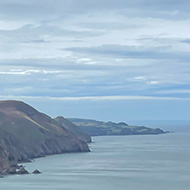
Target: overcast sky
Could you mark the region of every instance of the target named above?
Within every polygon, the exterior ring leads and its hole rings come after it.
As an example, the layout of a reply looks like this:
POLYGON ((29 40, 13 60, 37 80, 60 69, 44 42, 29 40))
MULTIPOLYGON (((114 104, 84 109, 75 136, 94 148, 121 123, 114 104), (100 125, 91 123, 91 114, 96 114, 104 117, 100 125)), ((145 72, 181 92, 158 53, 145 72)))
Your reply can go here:
POLYGON ((78 117, 118 121, 153 119, 189 119, 190 103, 190 8, 190 0, 61 0, 0 0, 0 99, 15 99, 27 102, 41 111, 53 116, 62 115, 66 117, 78 117))

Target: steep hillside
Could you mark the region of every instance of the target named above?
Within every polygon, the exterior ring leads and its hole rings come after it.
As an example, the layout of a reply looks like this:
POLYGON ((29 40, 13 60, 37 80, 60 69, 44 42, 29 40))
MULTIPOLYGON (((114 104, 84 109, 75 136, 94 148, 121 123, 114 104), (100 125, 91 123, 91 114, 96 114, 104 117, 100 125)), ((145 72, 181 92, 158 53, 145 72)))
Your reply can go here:
POLYGON ((91 141, 91 137, 90 135, 86 133, 77 126, 68 120, 61 116, 57 117, 54 120, 58 122, 62 127, 70 132, 75 135, 77 135, 77 137, 83 141, 90 143, 91 141))
MULTIPOLYGON (((7 164, 1 164, 2 163, 9 163, 9 164, 20 161, 26 161, 30 159, 47 155, 60 153, 73 152, 85 152, 89 151, 87 143, 77 137, 77 133, 72 133, 66 128, 58 122, 50 117, 44 114, 39 112, 35 109, 28 105, 23 102, 17 101, 0 101, 0 147, 3 147, 1 153, 0 160, 1 158, 0 169, 0 171, 4 170, 3 167, 7 164)), ((8 171, 10 167, 6 167, 8 171)))
POLYGON ((71 118, 67 120, 69 120, 72 122, 84 131, 92 136, 109 135, 136 135, 155 134, 161 134, 165 133, 164 131, 158 128, 154 129, 142 126, 130 126, 127 124, 123 122, 118 123, 110 122, 105 122, 93 120, 85 119, 81 119, 71 118))

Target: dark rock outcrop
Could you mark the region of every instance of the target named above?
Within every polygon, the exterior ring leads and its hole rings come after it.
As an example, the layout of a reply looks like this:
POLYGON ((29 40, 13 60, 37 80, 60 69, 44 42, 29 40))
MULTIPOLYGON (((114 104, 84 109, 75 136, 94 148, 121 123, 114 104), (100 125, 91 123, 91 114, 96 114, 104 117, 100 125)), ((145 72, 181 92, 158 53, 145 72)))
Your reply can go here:
POLYGON ((40 171, 36 169, 36 170, 33 171, 32 174, 41 174, 41 172, 40 171))
POLYGON ((18 171, 17 170, 16 174, 29 174, 29 172, 23 167, 18 171))

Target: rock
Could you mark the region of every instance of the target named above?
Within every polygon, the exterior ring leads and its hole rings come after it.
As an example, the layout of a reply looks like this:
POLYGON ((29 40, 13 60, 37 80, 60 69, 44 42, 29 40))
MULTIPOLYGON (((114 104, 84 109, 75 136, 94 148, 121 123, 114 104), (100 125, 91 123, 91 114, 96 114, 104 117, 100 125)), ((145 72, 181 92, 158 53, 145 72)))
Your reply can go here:
POLYGON ((18 172, 17 170, 17 174, 29 174, 29 173, 23 166, 18 172))
POLYGON ((25 166, 22 165, 17 165, 17 168, 15 169, 20 169, 25 166))
POLYGON ((36 169, 37 170, 35 170, 31 173, 36 174, 41 174, 41 172, 40 171, 36 169))

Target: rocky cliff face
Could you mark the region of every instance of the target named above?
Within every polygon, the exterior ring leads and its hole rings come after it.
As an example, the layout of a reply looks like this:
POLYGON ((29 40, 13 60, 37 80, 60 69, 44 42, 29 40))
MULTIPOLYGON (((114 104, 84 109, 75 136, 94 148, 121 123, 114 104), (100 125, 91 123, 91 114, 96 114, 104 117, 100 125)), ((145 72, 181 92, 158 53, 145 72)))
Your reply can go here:
POLYGON ((71 132, 58 122, 50 117, 44 114, 39 112, 30 106, 22 102, 16 101, 0 101, 0 146, 1 150, 0 155, 0 172, 4 172, 10 169, 10 165, 13 165, 19 161, 26 161, 30 159, 47 155, 54 154, 70 152, 85 152, 89 151, 88 144, 75 134, 71 132))
POLYGON ((5 173, 10 170, 10 166, 8 153, 4 146, 2 145, 4 144, 0 144, 0 174, 3 173, 5 173))

